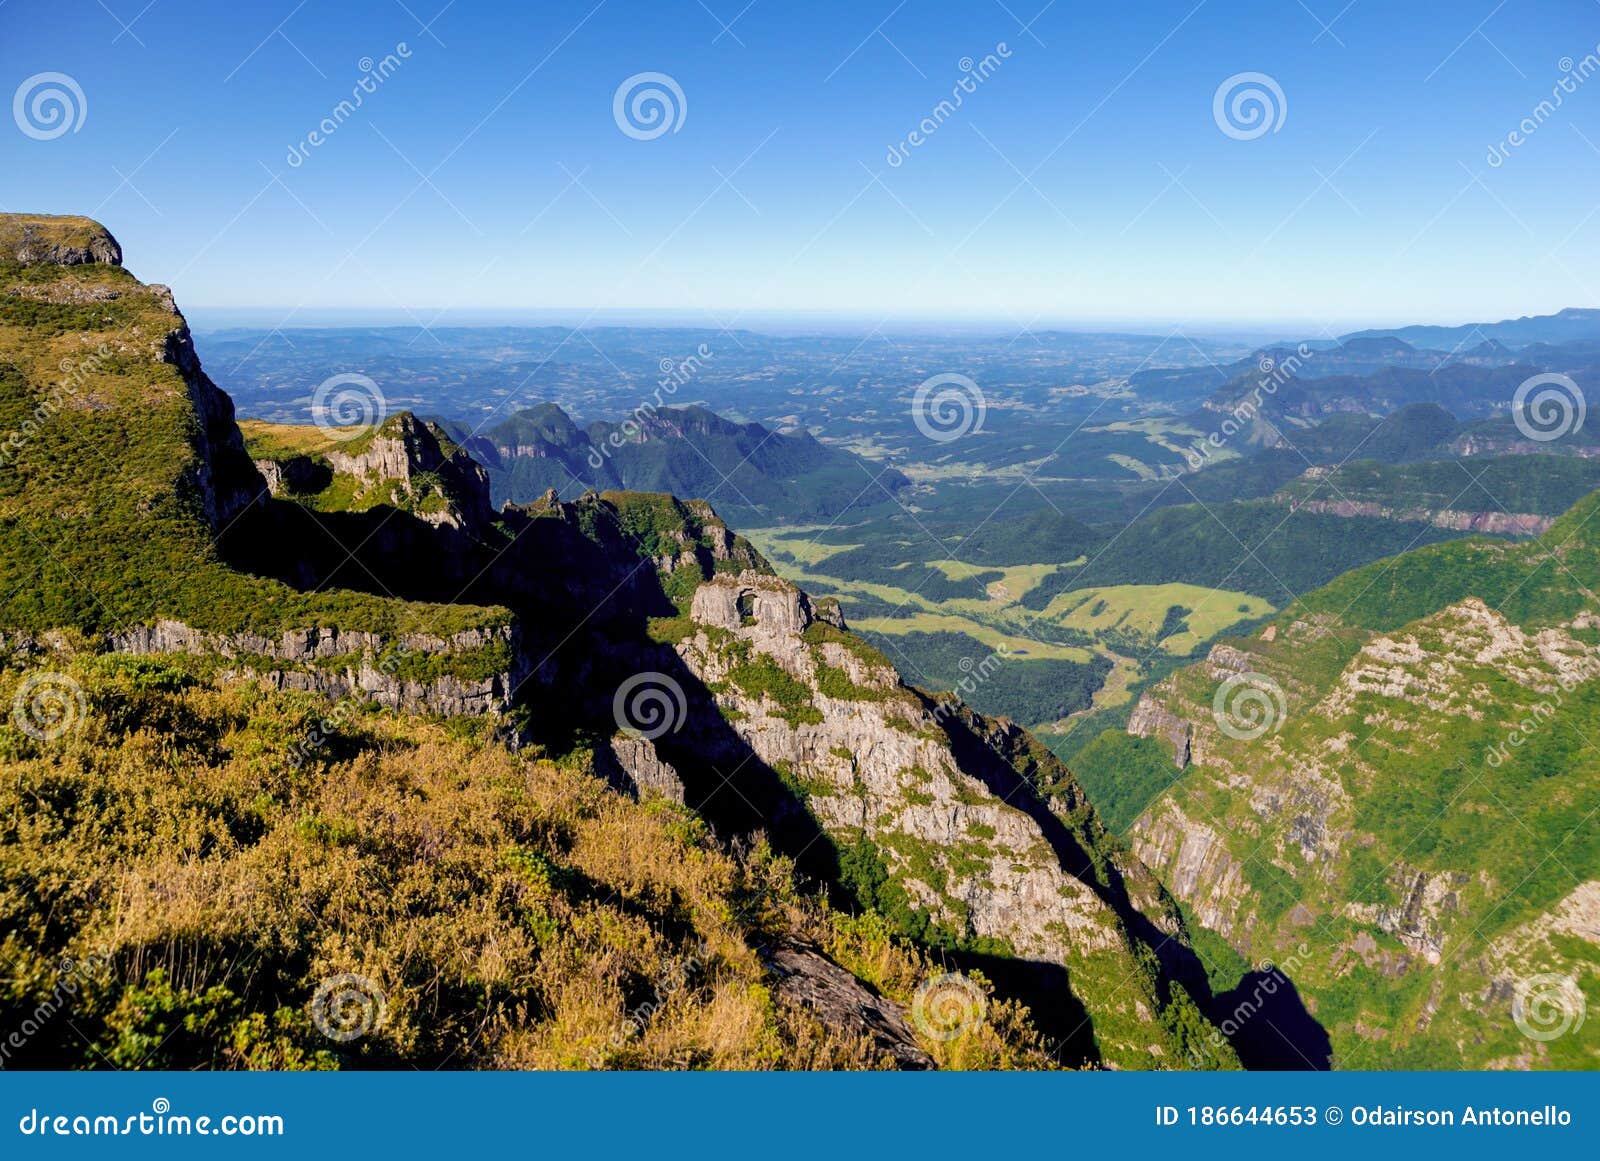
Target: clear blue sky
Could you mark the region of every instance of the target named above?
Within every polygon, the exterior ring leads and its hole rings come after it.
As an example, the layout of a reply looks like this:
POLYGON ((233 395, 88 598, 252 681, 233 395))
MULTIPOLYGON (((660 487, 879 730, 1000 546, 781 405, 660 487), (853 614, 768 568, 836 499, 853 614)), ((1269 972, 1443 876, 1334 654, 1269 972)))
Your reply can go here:
POLYGON ((1095 320, 1362 322, 1463 321, 1600 303, 1600 74, 1580 84, 1498 168, 1488 155, 1600 41, 1600 5, 1591 0, 1352 1, 1070 3, 1066 0, 804 3, 752 0, 512 4, 435 0, 207 5, 166 0, 8 0, 0 9, 0 97, 44 71, 70 75, 88 107, 78 131, 38 141, 0 117, 0 208, 94 214, 115 231, 140 277, 172 283, 186 307, 328 308, 709 308, 720 312, 804 310, 1009 319, 1034 325, 1095 320), (613 118, 613 94, 627 76, 668 73, 687 99, 680 128, 650 141, 625 136, 613 118), (1241 141, 1218 129, 1212 99, 1223 79, 1247 71, 1271 75, 1288 107, 1278 131, 1241 141), (403 41, 411 55, 297 168, 286 156, 357 84, 362 57, 381 59, 403 41), (885 158, 960 80, 962 57, 980 59, 1003 41, 1011 55, 897 168, 885 158))

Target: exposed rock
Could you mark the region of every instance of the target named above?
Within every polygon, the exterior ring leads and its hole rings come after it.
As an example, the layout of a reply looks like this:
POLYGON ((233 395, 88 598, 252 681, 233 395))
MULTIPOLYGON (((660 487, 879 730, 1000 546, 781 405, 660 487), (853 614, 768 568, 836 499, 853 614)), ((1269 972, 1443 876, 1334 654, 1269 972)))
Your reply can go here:
POLYGON ((1276 498, 1296 511, 1330 514, 1342 517, 1374 517, 1410 523, 1421 523, 1448 530, 1527 537, 1542 534, 1555 522, 1553 517, 1524 513, 1508 513, 1497 511, 1462 511, 1450 509, 1398 508, 1377 503, 1346 500, 1297 500, 1280 495, 1276 498))
POLYGON ((472 532, 482 531, 492 518, 487 471, 462 450, 441 442, 441 431, 406 411, 389 417, 356 452, 333 448, 325 456, 334 471, 376 481, 391 482, 413 499, 422 495, 419 477, 429 474, 439 477, 445 502, 436 508, 420 507, 412 513, 426 522, 472 532))
MULTIPOLYGON (((1141 987, 1101 992, 1085 982, 1082 1000, 1092 1014, 1097 1041, 1107 1063, 1144 1068, 1188 1051, 1176 1044, 1151 1043, 1149 1012, 1162 1004, 1162 955, 1184 948, 1177 919, 1157 882, 1133 856, 1114 847, 1068 772, 1039 744, 1012 723, 984 718, 954 700, 928 701, 903 685, 889 662, 865 646, 815 632, 820 618, 805 593, 777 577, 746 570, 715 575, 695 591, 690 613, 699 630, 674 647, 690 674, 712 692, 720 715, 753 757, 803 788, 804 810, 841 843, 867 837, 881 854, 890 878, 917 907, 962 938, 997 941, 1024 959, 1063 966, 1072 980, 1143 979, 1141 987), (770 691, 741 685, 750 665, 774 665, 807 692, 804 707, 778 702, 770 691)), ((732 794, 745 760, 702 727, 694 709, 682 736, 665 740, 732 775, 732 794)))
POLYGON ((496 630, 467 630, 447 639, 421 634, 403 635, 390 642, 376 634, 325 628, 290 631, 273 638, 250 633, 216 634, 200 632, 178 622, 165 620, 146 626, 135 626, 107 637, 109 651, 139 655, 174 653, 217 656, 240 662, 239 674, 266 679, 276 687, 319 693, 334 699, 356 693, 389 708, 457 716, 497 715, 510 709, 510 696, 522 678, 513 661, 511 668, 484 678, 465 679, 446 673, 419 680, 401 676, 407 666, 421 659, 459 657, 497 645, 505 645, 511 658, 517 657, 515 630, 511 626, 496 630), (316 663, 339 659, 344 663, 333 668, 316 663))
POLYGON ((663 760, 649 740, 618 734, 611 739, 597 756, 600 774, 619 789, 636 798, 657 794, 681 804, 685 801, 685 789, 682 779, 672 765, 663 760))
POLYGON ((794 942, 785 942, 765 951, 763 959, 774 980, 775 993, 813 1012, 830 1028, 868 1038, 877 1050, 887 1055, 899 1069, 926 1070, 936 1067, 932 1058, 918 1045, 898 1006, 868 988, 864 983, 829 960, 821 952, 794 942))
POLYGON ((1127 734, 1137 737, 1154 737, 1164 739, 1173 747, 1175 765, 1180 771, 1188 766, 1191 758, 1191 730, 1189 723, 1167 709, 1159 699, 1146 694, 1142 696, 1129 717, 1127 734))
POLYGON ((26 265, 39 264, 76 265, 96 262, 121 265, 122 249, 108 230, 91 219, 75 216, 6 214, 0 216, 0 257, 26 265))

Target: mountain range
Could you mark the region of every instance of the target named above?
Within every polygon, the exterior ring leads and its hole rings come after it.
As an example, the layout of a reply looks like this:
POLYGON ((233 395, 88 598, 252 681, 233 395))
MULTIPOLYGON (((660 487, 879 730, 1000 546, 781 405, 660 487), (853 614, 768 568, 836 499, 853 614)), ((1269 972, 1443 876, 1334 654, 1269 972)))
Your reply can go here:
POLYGON ((17 433, 0 492, 0 623, 15 712, 4 731, 4 947, 19 971, 0 1003, 9 1020, 45 1002, 62 958, 98 965, 72 1013, 28 1041, 22 1064, 182 1067, 774 1067, 1233 1067, 1239 1056, 1208 1015, 1216 1003, 1168 892, 1101 823, 1068 770, 1024 730, 910 685, 837 612, 782 579, 703 502, 621 491, 492 508, 486 472, 439 428, 402 411, 362 430, 236 424, 230 400, 207 377, 169 291, 134 280, 108 232, 88 219, 0 216, 0 420, 17 433), (329 1031, 331 993, 358 1032, 329 1031))
MULTIPOLYGON (((1282 478, 1272 469, 1220 519, 1194 503, 1104 530, 1066 513, 1021 518, 969 537, 980 590, 1024 579, 1016 542, 1080 557, 1128 587, 1184 575, 1264 591, 1290 581, 1267 607, 1232 592, 1237 629, 1196 643, 1139 690, 1124 727, 1098 735, 1073 772, 1038 737, 906 679, 833 598, 788 581, 723 518, 724 501, 763 520, 849 512, 874 467, 807 435, 733 423, 697 407, 585 428, 542 406, 478 433, 403 410, 358 427, 238 421, 167 290, 129 274, 110 234, 87 219, 0 214, 0 949, 15 968, 0 1003, 11 1022, 39 1011, 60 986, 60 963, 82 964, 70 1020, 48 1021, 8 1063, 33 1067, 1260 1068, 1596 1066, 1594 1039, 1529 1033, 1530 1011, 1578 1024, 1600 976, 1600 500, 1586 459, 1481 458, 1479 480, 1538 523, 1497 536, 1411 519, 1396 496, 1431 511, 1461 466, 1411 453, 1460 437, 1462 424, 1406 372, 1330 389, 1407 411, 1390 455, 1282 478), (1289 548, 1244 568, 1251 524, 1291 526, 1289 548)), ((1339 423, 1381 422, 1294 397, 1283 420, 1333 440, 1339 423)), ((843 544, 862 569, 899 574, 887 539, 843 544)), ((1187 605, 1157 605, 1151 648, 1189 631, 1187 605)), ((1073 561, 1057 561, 1043 601, 1079 601, 1073 561)), ((981 687, 1008 658, 956 666, 962 693, 981 687)), ((1517 367, 1462 364, 1458 386, 1517 367)), ((1249 478, 1233 460, 1185 476, 1249 478)))
POLYGON ((621 422, 595 421, 582 429, 555 403, 520 410, 503 421, 477 430, 445 419, 440 426, 488 469, 491 492, 497 502, 527 503, 551 489, 569 500, 588 490, 655 491, 710 499, 741 523, 762 524, 835 520, 861 502, 875 504, 910 485, 906 476, 822 443, 803 430, 778 431, 756 423, 737 423, 698 405, 680 407, 645 405, 621 422))

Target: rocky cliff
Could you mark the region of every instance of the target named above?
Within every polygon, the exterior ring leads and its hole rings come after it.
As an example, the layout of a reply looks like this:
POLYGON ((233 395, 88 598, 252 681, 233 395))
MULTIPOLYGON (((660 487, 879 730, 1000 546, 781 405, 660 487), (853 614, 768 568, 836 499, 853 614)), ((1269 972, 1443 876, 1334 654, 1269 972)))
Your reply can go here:
POLYGON ((1331 1041, 1332 1059, 1341 1067, 1593 1067, 1600 1056, 1592 1037, 1580 1036, 1585 994, 1600 985, 1600 929, 1593 923, 1600 840, 1589 816, 1600 785, 1600 761, 1587 741, 1600 697, 1600 618, 1591 605, 1600 570, 1590 523, 1600 502, 1594 495, 1528 545, 1465 541, 1425 549, 1362 570, 1299 602, 1258 637, 1217 646, 1207 661, 1173 675, 1150 691, 1128 728, 1171 744, 1184 773, 1137 819, 1132 845, 1200 922, 1250 960, 1271 960, 1287 972, 1331 1041), (1551 1029, 1529 1024, 1536 1002, 1551 1029))
MULTIPOLYGON (((100 259, 108 244, 29 228, 19 252, 74 257, 71 265, 0 266, 0 403, 34 423, 0 480, 5 591, 0 626, 20 646, 147 654, 180 653, 212 659, 211 674, 411 711, 513 717, 523 743, 582 762, 636 796, 680 799, 735 847, 768 838, 840 906, 883 914, 899 934, 977 971, 1031 1004, 1065 1063, 1125 1067, 1232 1066, 1236 1058, 1202 1012, 1211 998, 1175 907, 1156 878, 1105 830, 1068 771, 1021 729, 905 685, 886 660, 848 631, 836 607, 789 586, 703 502, 612 492, 490 510, 485 472, 436 428, 402 412, 363 432, 237 426, 229 400, 206 376, 169 294, 100 259), (52 393, 50 378, 63 346, 93 355, 82 375, 52 393), (654 686, 654 715, 637 716, 637 692, 654 686)), ((790 957, 773 971, 819 1003, 840 992, 826 971, 790 957)), ((893 1020, 866 1012, 862 1032, 907 1066, 921 1062, 893 1020)))

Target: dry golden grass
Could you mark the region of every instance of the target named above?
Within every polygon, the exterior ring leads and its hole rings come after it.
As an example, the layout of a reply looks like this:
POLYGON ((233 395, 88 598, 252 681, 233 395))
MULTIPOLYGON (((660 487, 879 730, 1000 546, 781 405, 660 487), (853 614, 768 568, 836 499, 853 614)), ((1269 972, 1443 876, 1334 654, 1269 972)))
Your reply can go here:
MULTIPOLYGON (((328 707, 315 699, 247 684, 221 685, 166 661, 50 656, 31 666, 64 671, 83 687, 88 713, 60 740, 36 742, 9 723, 0 727, 0 955, 12 968, 0 997, 0 1030, 35 1025, 8 1066, 126 1067, 858 1068, 884 1065, 870 1045, 773 996, 757 948, 773 938, 805 938, 902 1004, 934 968, 873 919, 839 916, 797 889, 791 865, 761 844, 734 852, 718 845, 695 815, 662 799, 638 803, 611 790, 577 759, 560 763, 512 751, 470 723, 426 721, 363 709, 298 768, 289 755, 328 707), (327 1038, 311 1017, 318 984, 349 972, 383 997, 383 1019, 348 1043, 327 1038), (73 985, 60 1011, 35 1018, 66 979, 73 985)), ((986 1027, 954 1043, 925 1046, 952 1067, 1039 1067, 1049 1061, 1015 1006, 992 1002, 986 1027)), ((8 702, 23 672, 0 671, 0 694, 8 702)))

